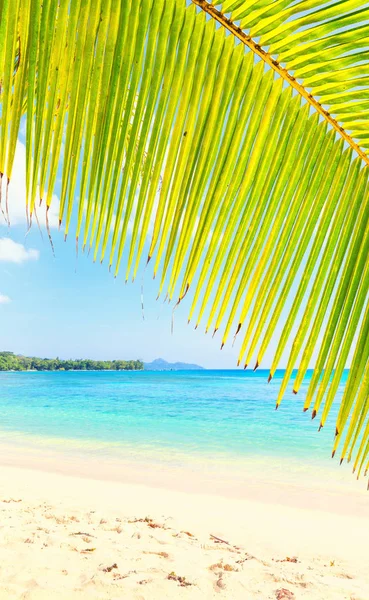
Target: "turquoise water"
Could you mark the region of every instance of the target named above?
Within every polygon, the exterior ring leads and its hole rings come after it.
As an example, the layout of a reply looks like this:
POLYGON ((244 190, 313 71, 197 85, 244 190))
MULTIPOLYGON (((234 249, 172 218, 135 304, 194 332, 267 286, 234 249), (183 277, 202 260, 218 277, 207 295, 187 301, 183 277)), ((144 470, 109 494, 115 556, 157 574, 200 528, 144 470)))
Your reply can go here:
MULTIPOLYGON (((318 419, 312 421, 309 413, 302 413, 303 400, 311 373, 306 379, 298 396, 293 395, 291 386, 279 409, 275 411, 275 403, 283 371, 277 372, 272 382, 267 384, 268 371, 213 371, 156 372, 66 372, 0 373, 0 439, 20 441, 25 440, 115 455, 139 456, 145 458, 159 456, 171 461, 183 456, 202 457, 215 460, 245 460, 249 457, 259 457, 277 462, 278 458, 294 457, 301 461, 330 460, 338 402, 334 405, 327 425, 321 432, 317 433, 318 419)), ((337 399, 342 395, 346 373, 340 386, 337 399)))

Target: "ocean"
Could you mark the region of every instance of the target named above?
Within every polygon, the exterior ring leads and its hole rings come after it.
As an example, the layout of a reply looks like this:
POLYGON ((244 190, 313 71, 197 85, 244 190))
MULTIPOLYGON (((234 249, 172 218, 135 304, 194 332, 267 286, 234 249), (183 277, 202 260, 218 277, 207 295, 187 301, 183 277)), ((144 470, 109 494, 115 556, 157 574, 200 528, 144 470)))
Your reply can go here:
POLYGON ((319 418, 312 421, 310 412, 303 413, 302 408, 311 372, 307 377, 298 395, 293 395, 291 385, 279 409, 275 411, 275 403, 283 372, 278 370, 271 383, 267 383, 268 371, 205 370, 201 371, 153 372, 0 372, 0 441, 76 451, 104 458, 124 458, 157 461, 176 466, 204 461, 216 465, 235 465, 239 468, 252 460, 273 468, 288 464, 296 469, 307 466, 332 469, 335 465, 330 457, 334 437, 335 421, 347 374, 343 378, 328 423, 318 434, 319 418))

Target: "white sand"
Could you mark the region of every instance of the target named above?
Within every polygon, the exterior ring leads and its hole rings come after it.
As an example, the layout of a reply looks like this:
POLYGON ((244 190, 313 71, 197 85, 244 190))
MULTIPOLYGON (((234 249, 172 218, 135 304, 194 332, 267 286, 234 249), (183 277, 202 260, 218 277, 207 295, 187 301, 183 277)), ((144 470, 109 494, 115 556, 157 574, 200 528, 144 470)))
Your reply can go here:
MULTIPOLYGON (((301 507, 300 499, 307 487, 290 486, 291 501, 279 504, 275 484, 268 495, 267 485, 261 486, 258 494, 253 491, 254 500, 166 489, 163 485, 153 487, 147 470, 150 486, 88 478, 2 465, 0 469, 0 599, 17 598, 54 600, 61 599, 131 599, 162 600, 167 598, 247 600, 333 599, 364 600, 369 599, 369 495, 363 491, 364 482, 356 483, 358 493, 316 488, 320 506, 332 507, 332 512, 301 507), (217 542, 211 534, 229 543, 217 542)), ((95 477, 101 477, 101 465, 95 464, 95 477)), ((283 487, 282 499, 288 497, 289 484, 283 487)))

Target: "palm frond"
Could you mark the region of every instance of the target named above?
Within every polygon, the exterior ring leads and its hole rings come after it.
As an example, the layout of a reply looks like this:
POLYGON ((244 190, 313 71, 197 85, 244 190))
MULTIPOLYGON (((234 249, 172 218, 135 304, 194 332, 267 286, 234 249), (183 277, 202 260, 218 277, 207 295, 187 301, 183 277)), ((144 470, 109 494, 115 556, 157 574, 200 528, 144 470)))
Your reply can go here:
POLYGON ((206 0, 194 0, 202 9, 207 11, 235 32, 240 31, 244 34, 246 42, 265 55, 270 65, 278 69, 281 75, 287 78, 291 85, 301 86, 299 92, 306 91, 307 97, 321 105, 327 118, 333 117, 340 127, 347 132, 364 153, 369 149, 369 54, 368 50, 369 34, 369 6, 360 0, 279 0, 275 2, 265 2, 265 0, 229 0, 211 3, 206 0))
POLYGON ((366 165, 367 53, 358 54, 365 43, 366 25, 356 25, 365 15, 356 1, 320 3, 314 0, 299 2, 235 1, 222 4, 228 28, 241 27, 236 37, 251 43, 240 44, 201 9, 182 0, 78 1, 1 0, 0 47, 1 111, 0 172, 10 181, 18 129, 26 113, 27 199, 31 219, 37 198, 51 204, 59 168, 62 175, 60 221, 65 223, 65 233, 75 226, 77 241, 93 251, 94 259, 106 260, 116 276, 124 264, 126 278, 135 277, 142 260, 153 262, 160 289, 179 304, 189 292, 193 293, 189 319, 197 326, 204 321, 207 330, 222 330, 222 345, 228 342, 231 334, 243 336, 238 363, 248 366, 256 352, 256 366, 260 365, 272 339, 283 324, 270 374, 272 378, 284 352, 290 352, 287 367, 278 400, 279 405, 295 366, 299 365, 293 389, 297 392, 318 348, 319 352, 304 407, 313 406, 313 416, 321 412, 321 426, 325 425, 344 367, 354 352, 337 422, 335 449, 343 442, 342 457, 355 453, 355 466, 360 471, 369 457, 369 379, 369 230, 368 169, 366 165), (341 108, 333 121, 319 103, 341 108), (345 11, 341 25, 336 20, 338 10, 345 11), (294 76, 281 76, 287 67, 294 76), (293 86, 290 77, 301 79, 293 86))

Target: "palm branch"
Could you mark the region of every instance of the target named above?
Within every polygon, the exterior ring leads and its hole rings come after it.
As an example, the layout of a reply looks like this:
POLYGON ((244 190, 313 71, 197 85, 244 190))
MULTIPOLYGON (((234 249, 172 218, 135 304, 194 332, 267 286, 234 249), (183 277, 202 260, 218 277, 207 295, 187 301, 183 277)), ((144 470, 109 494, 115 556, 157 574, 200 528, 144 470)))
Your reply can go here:
POLYGON ((270 373, 272 378, 286 348, 290 355, 277 401, 279 406, 295 366, 294 390, 297 394, 316 350, 317 355, 304 406, 324 427, 346 364, 350 358, 350 370, 339 410, 333 454, 342 441, 341 459, 355 455, 354 470, 368 469, 369 439, 369 217, 368 184, 369 113, 368 26, 369 7, 358 0, 229 0, 214 6, 205 0, 43 0, 0 0, 0 73, 1 89, 0 178, 5 180, 5 209, 20 125, 25 121, 27 212, 30 223, 40 201, 50 208, 59 168, 61 172, 60 219, 68 236, 75 207, 75 238, 117 274, 124 264, 125 278, 135 277, 141 261, 152 261, 155 276, 159 277, 159 290, 178 303, 191 291, 189 321, 222 331, 222 347, 232 335, 243 336, 238 363, 247 367, 256 352, 258 367, 279 325, 283 325, 270 373))

